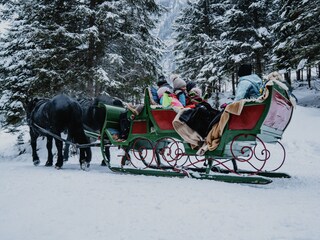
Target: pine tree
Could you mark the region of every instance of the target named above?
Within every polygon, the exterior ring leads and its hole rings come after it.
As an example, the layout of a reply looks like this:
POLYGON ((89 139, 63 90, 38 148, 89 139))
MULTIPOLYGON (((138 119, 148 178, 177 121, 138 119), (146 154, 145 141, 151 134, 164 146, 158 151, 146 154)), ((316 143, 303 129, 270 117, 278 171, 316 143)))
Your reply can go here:
POLYGON ((215 0, 200 0, 193 3, 189 2, 187 7, 176 21, 176 30, 178 34, 176 39, 177 43, 175 47, 175 51, 178 70, 184 78, 193 80, 204 90, 208 88, 210 96, 212 91, 216 92, 216 106, 218 106, 219 99, 218 94, 221 90, 221 85, 224 78, 221 73, 222 65, 219 55, 222 49, 222 44, 220 37, 224 30, 222 23, 224 19, 223 17, 226 10, 226 6, 223 1, 215 0))
POLYGON ((27 1, 18 2, 15 9, 19 9, 17 18, 16 18, 7 35, 3 37, 2 41, 4 42, 3 51, 1 57, 7 60, 3 70, 7 73, 7 77, 17 78, 18 74, 20 78, 25 80, 28 89, 27 93, 30 95, 49 95, 64 90, 69 83, 74 81, 73 77, 69 74, 71 69, 74 67, 81 69, 81 66, 75 66, 74 60, 77 56, 78 50, 82 44, 81 39, 81 35, 76 32, 77 19, 74 15, 70 16, 72 11, 76 9, 76 1, 48 1, 31 0, 27 1), (23 75, 11 70, 24 71, 23 75))
MULTIPOLYGON (((280 1, 281 5, 279 12, 280 20, 275 26, 275 33, 277 41, 275 41, 274 48, 274 53, 277 67, 290 71, 291 69, 300 71, 299 70, 306 65, 300 63, 304 62, 309 67, 319 62, 320 54, 320 35, 319 30, 320 26, 319 19, 320 9, 317 1, 313 0, 304 1, 288 0, 284 1, 280 1)), ((289 74, 287 73, 287 78, 289 81, 289 74)), ((299 72, 297 75, 299 80, 299 72)))
POLYGON ((220 58, 219 54, 222 50, 223 45, 220 37, 224 30, 223 22, 226 9, 226 5, 223 1, 219 0, 212 1, 207 1, 207 4, 209 4, 209 9, 208 13, 209 19, 209 23, 211 31, 208 35, 208 39, 205 44, 203 44, 205 55, 204 53, 203 60, 203 65, 198 74, 197 78, 199 82, 204 82, 216 91, 221 93, 221 88, 222 80, 226 78, 222 75, 223 63, 220 58))
POLYGON ((74 95, 97 95, 103 91, 107 91, 127 99, 131 92, 141 95, 142 88, 146 85, 145 81, 159 72, 160 42, 149 33, 154 26, 155 22, 151 16, 160 14, 160 7, 152 0, 128 1, 82 0, 18 0, 12 2, 11 12, 15 12, 16 16, 7 34, 1 37, 0 43, 0 60, 4 63, 1 67, 1 81, 5 93, 3 98, 7 100, 2 108, 7 111, 7 122, 12 124, 20 122, 23 117, 23 103, 26 98, 36 95, 45 96, 51 96, 60 92, 64 92, 74 95))
MULTIPOLYGON (((24 8, 29 2, 19 5, 9 1, 5 6, 9 12, 15 11, 17 15, 15 20, 10 27, 10 30, 1 36, 0 43, 0 56, 2 64, 0 65, 1 79, 1 85, 4 91, 3 92, 2 99, 3 99, 1 108, 5 113, 6 122, 9 124, 15 124, 20 123, 23 118, 24 109, 23 106, 23 100, 26 98, 29 87, 34 78, 29 60, 33 53, 30 49, 32 43, 28 37, 29 32, 25 29, 32 28, 31 24, 24 19, 23 15, 29 14, 29 12, 21 14, 24 8)), ((10 14, 5 17, 10 18, 10 14)))
POLYGON ((211 26, 209 25, 208 6, 205 5, 206 1, 201 1, 194 3, 189 2, 186 8, 182 10, 182 14, 176 19, 175 24, 175 31, 177 32, 176 43, 174 49, 176 57, 176 60, 178 67, 177 71, 186 79, 194 80, 198 74, 203 65, 204 50, 202 46, 210 37, 208 34, 211 34, 211 26), (200 9, 201 6, 204 9, 200 9))
POLYGON ((236 70, 238 65, 244 62, 249 62, 254 65, 256 73, 260 75, 264 72, 265 65, 268 63, 265 61, 268 52, 271 48, 271 37, 269 28, 270 22, 268 16, 268 12, 271 6, 270 1, 264 0, 260 1, 238 0, 229 0, 229 9, 226 13, 226 23, 225 27, 226 31, 222 36, 224 43, 224 50, 221 54, 221 58, 226 59, 226 66, 230 69, 236 70))
POLYGON ((187 8, 184 9, 182 13, 177 19, 175 25, 175 29, 178 33, 176 39, 177 43, 175 47, 176 59, 178 66, 178 70, 185 78, 195 80, 206 82, 212 75, 212 65, 215 63, 213 59, 219 49, 219 38, 222 31, 219 27, 219 22, 223 14, 224 8, 220 1, 208 0, 201 0, 195 3, 189 2, 187 8))
POLYGON ((150 84, 148 80, 154 77, 162 70, 159 64, 159 60, 161 56, 161 49, 163 46, 160 40, 151 34, 151 30, 155 27, 155 22, 154 17, 159 16, 163 10, 152 0, 133 0, 131 1, 116 1, 109 5, 109 10, 115 17, 111 19, 108 35, 112 36, 106 46, 106 58, 103 65, 108 71, 109 77, 117 81, 118 85, 107 87, 107 91, 113 90, 119 97, 128 100, 134 101, 135 97, 139 99, 144 88, 150 84), (127 92, 131 92, 131 100, 128 95, 127 92))
POLYGON ((281 0, 279 9, 278 13, 280 17, 278 21, 274 26, 274 31, 276 42, 275 40, 273 53, 275 54, 273 59, 277 68, 280 69, 284 69, 287 71, 285 75, 286 79, 289 83, 291 82, 290 77, 290 71, 292 64, 291 60, 294 57, 293 48, 295 36, 294 35, 294 30, 292 27, 292 17, 290 20, 291 11, 297 7, 297 5, 290 5, 293 4, 298 4, 298 7, 300 1, 290 0, 289 1, 285 0, 283 1, 281 0))

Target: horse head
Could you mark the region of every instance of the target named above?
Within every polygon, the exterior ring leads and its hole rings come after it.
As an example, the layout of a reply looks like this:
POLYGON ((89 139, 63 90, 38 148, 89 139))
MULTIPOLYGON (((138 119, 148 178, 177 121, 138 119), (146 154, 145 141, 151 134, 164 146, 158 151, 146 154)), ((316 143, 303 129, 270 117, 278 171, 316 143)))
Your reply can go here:
POLYGON ((91 116, 92 122, 91 123, 94 127, 95 129, 100 130, 102 129, 105 119, 106 112, 104 108, 99 107, 99 103, 103 103, 104 104, 113 106, 124 107, 124 106, 121 100, 115 98, 109 95, 104 94, 94 98, 94 100, 92 102, 92 111, 88 111, 87 113, 92 115, 91 116))
POLYGON ((33 110, 39 101, 41 99, 39 99, 35 97, 36 98, 30 99, 32 100, 26 99, 25 110, 27 115, 27 119, 30 119, 31 114, 33 110))
POLYGON ((34 111, 39 108, 39 106, 48 101, 48 99, 43 98, 41 99, 37 97, 35 97, 30 100, 27 99, 26 102, 25 106, 26 115, 28 123, 30 122, 34 111))

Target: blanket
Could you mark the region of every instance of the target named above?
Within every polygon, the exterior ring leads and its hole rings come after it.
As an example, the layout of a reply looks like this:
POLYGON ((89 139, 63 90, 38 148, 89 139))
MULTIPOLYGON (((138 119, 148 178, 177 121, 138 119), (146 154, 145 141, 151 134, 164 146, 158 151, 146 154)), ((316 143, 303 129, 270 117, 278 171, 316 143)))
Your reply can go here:
POLYGON ((181 115, 183 112, 188 110, 190 108, 183 108, 185 109, 180 109, 180 110, 175 117, 172 123, 175 130, 185 141, 189 143, 192 149, 194 149, 202 145, 204 141, 204 140, 197 132, 192 129, 184 122, 180 120, 179 119, 181 115))

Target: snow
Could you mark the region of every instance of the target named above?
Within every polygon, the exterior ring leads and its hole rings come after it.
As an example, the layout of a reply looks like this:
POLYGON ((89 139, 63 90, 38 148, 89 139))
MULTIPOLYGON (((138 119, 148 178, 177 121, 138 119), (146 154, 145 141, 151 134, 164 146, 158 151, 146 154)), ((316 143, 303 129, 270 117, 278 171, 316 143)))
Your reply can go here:
POLYGON ((309 91, 305 91, 303 90, 307 88, 307 83, 306 81, 300 82, 295 82, 294 85, 294 89, 293 93, 298 100, 299 105, 320 108, 320 93, 319 95, 320 89, 320 79, 315 79, 311 81, 311 85, 312 89, 307 90, 309 91))
POLYGON ((297 67, 297 70, 303 69, 308 61, 308 59, 304 59, 300 60, 300 61, 297 67))
MULTIPOLYGON (((235 184, 203 180, 127 175, 113 173, 105 167, 100 166, 101 156, 99 149, 94 149, 91 171, 86 172, 79 169, 77 156, 73 156, 64 166, 62 170, 57 170, 51 167, 44 167, 45 157, 45 141, 39 140, 39 154, 42 161, 39 167, 33 167, 27 127, 21 127, 22 136, 17 133, 9 133, 2 128, 0 132, 0 240, 54 240, 58 239, 71 240, 93 239, 98 240, 112 239, 169 240, 201 239, 290 240, 318 240, 320 236, 319 224, 320 220, 320 178, 319 173, 320 163, 319 136, 320 109, 316 108, 297 106, 294 112, 292 120, 283 137, 282 142, 287 152, 287 160, 280 170, 291 175, 292 179, 275 179, 268 185, 235 184), (17 145, 18 136, 20 140, 17 145)), ((112 150, 113 158, 117 158, 118 150, 112 150)), ((308 96, 301 91, 294 94, 301 96, 308 96)))
MULTIPOLYGON (((1 21, 0 24, 0 35, 6 32, 6 29, 10 26, 10 22, 8 21, 1 21)), ((0 9, 0 13, 2 11, 1 7, 0 9)))

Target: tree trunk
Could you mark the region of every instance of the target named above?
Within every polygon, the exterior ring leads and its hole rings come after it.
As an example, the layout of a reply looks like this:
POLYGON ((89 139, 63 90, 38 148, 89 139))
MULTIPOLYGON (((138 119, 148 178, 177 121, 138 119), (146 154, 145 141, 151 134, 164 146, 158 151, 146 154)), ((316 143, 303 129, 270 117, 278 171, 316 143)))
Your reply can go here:
POLYGON ((216 92, 215 95, 215 106, 214 104, 215 109, 219 109, 219 102, 220 98, 219 97, 219 92, 217 88, 215 91, 216 92))
POLYGON ((258 53, 256 55, 256 74, 260 77, 262 78, 262 62, 260 57, 258 53))
POLYGON ((318 65, 318 78, 320 78, 320 62, 318 65))
POLYGON ((307 67, 307 80, 309 88, 311 88, 311 68, 309 67, 307 67))
POLYGON ((291 71, 289 69, 288 72, 287 71, 284 75, 286 81, 291 88, 291 76, 290 78, 291 74, 290 75, 291 71))
POLYGON ((301 70, 300 69, 296 71, 296 80, 299 81, 301 80, 301 70))
POLYGON ((235 81, 235 73, 232 73, 232 92, 234 97, 235 95, 235 86, 236 88, 235 84, 236 86, 235 81))

